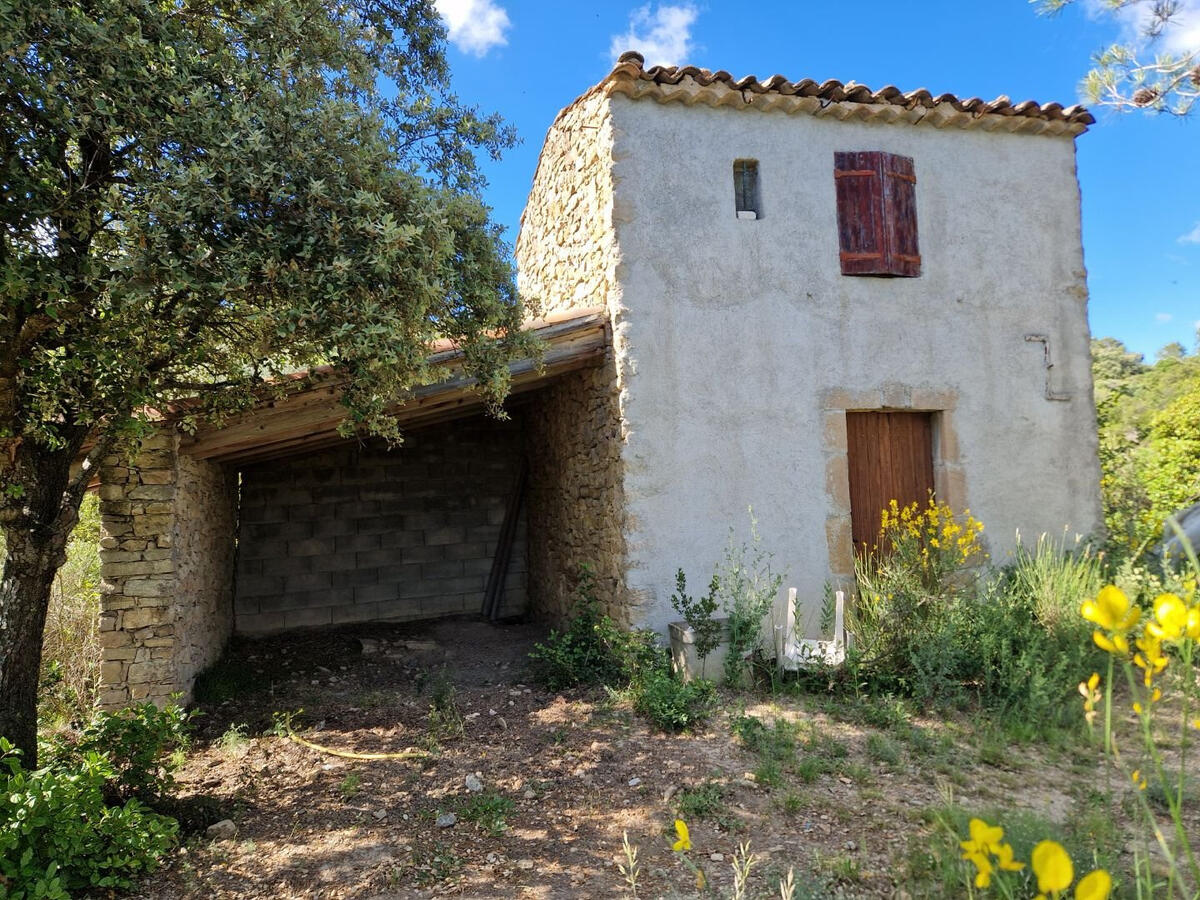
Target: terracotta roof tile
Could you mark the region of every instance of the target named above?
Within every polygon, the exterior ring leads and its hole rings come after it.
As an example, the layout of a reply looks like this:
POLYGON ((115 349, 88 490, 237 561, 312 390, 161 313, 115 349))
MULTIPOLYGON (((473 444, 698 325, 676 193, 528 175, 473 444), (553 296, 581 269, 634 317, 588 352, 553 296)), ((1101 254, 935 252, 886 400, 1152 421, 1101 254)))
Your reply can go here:
POLYGON ((939 127, 995 127, 1000 120, 987 118, 994 116, 1012 120, 1002 130, 1055 134, 1081 134, 1095 119, 1082 105, 1040 104, 1031 99, 1015 104, 1003 95, 989 102, 976 97, 961 99, 947 92, 935 96, 925 88, 904 92, 890 84, 878 90, 853 82, 845 83, 832 79, 819 83, 809 79, 793 82, 778 73, 762 82, 752 75, 737 79, 724 69, 715 72, 693 66, 645 66, 643 57, 635 51, 625 52, 598 88, 610 93, 623 93, 636 99, 647 95, 662 102, 704 103, 710 105, 737 105, 732 93, 740 93, 745 104, 769 108, 777 104, 788 110, 826 114, 830 104, 858 104, 864 108, 852 114, 857 118, 882 117, 886 122, 903 118, 910 122, 928 121, 939 127), (887 107, 900 108, 889 113, 887 107))

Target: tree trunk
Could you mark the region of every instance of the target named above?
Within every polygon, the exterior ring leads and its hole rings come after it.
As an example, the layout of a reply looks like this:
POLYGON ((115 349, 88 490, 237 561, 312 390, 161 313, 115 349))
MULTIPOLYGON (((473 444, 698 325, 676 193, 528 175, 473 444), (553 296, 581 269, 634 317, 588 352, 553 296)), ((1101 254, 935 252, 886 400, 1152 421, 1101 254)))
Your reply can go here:
POLYGON ((53 580, 64 559, 65 539, 53 534, 38 534, 31 530, 6 529, 7 554, 0 584, 0 735, 8 738, 22 753, 22 763, 29 768, 36 767, 37 700, 44 628, 53 580))
POLYGON ((37 767, 37 703, 44 629, 53 580, 65 560, 67 542, 77 521, 80 502, 100 456, 107 452, 109 441, 101 437, 79 467, 76 463, 89 431, 72 428, 63 445, 51 449, 32 441, 22 441, 13 452, 0 505, 6 553, 0 584, 0 733, 22 751, 22 764, 27 768, 37 767))

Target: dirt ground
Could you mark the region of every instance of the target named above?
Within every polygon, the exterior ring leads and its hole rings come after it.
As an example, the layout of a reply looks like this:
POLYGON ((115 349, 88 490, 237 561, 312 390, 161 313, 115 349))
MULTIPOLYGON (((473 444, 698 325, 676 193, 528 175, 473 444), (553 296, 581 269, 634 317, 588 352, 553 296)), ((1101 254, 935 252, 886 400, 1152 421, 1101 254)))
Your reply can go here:
POLYGON ((801 897, 912 897, 912 879, 936 839, 927 811, 953 800, 970 808, 1024 809, 1057 823, 1083 815, 1100 756, 1087 748, 1058 754, 1053 765, 1039 751, 972 739, 964 726, 890 713, 884 704, 853 716, 820 694, 770 699, 747 694, 724 694, 722 708, 701 732, 684 735, 657 734, 620 699, 601 691, 545 692, 530 681, 525 655, 542 633, 532 626, 449 620, 425 625, 377 625, 236 644, 207 692, 230 699, 202 704, 195 745, 178 777, 183 796, 205 798, 217 808, 135 895, 150 898, 270 897, 353 898, 465 897, 602 898, 624 895, 622 835, 638 848, 639 897, 695 896, 694 874, 671 848, 674 817, 684 815, 691 827, 692 859, 722 896, 730 894, 733 858, 742 841, 756 854, 750 897, 778 897, 778 879, 794 867, 801 897), (771 770, 736 737, 732 725, 741 715, 796 723, 805 755, 799 767, 771 770), (311 743, 356 753, 416 752, 408 759, 355 760, 312 749, 272 730, 276 713, 296 711, 295 732, 311 743), (212 840, 203 826, 222 816, 234 820, 236 834, 212 840))

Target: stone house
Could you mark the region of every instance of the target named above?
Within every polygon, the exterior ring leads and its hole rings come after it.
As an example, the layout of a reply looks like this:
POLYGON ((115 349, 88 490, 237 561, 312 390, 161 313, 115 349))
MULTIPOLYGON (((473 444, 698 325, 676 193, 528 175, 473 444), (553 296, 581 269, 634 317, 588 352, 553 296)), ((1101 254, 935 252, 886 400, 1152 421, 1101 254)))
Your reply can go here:
MULTIPOLYGON (((133 459, 110 458, 103 472, 104 702, 165 697, 214 660, 229 634, 466 613, 564 615, 580 562, 591 562, 609 611, 626 623, 665 630, 677 567, 706 579, 733 529, 743 532, 752 506, 767 550, 815 610, 825 584, 851 578, 854 541, 870 539, 885 501, 923 499, 929 492, 986 522, 991 556, 1001 560, 1021 534, 1091 532, 1101 521, 1074 139, 1094 120, 1082 108, 970 99, 828 82, 741 79, 690 67, 648 68, 631 52, 600 82, 559 113, 547 136, 516 245, 521 291, 540 305, 547 366, 515 365, 509 421, 485 419, 460 378, 424 388, 399 407, 408 442, 391 452, 338 439, 335 380, 195 436, 160 433, 133 459)), ((454 366, 453 348, 435 348, 438 364, 454 366)))

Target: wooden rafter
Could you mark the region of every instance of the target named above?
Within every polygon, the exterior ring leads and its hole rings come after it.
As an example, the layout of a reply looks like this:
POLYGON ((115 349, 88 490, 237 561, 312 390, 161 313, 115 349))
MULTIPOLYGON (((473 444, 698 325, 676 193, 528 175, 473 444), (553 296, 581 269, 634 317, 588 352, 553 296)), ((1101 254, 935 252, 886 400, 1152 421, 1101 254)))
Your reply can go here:
MULTIPOLYGON (((182 450, 192 457, 240 464, 261 461, 337 445, 346 442, 336 431, 346 414, 339 400, 342 383, 327 383, 265 402, 218 425, 206 428, 185 439, 182 450)), ((530 324, 530 330, 542 340, 545 348, 541 364, 527 358, 510 364, 511 394, 519 394, 541 387, 549 380, 578 369, 601 363, 608 346, 607 318, 601 310, 589 309, 530 324)), ((461 352, 442 349, 429 358, 430 365, 445 370, 445 379, 416 388, 392 410, 402 426, 410 427, 478 413, 484 405, 472 379, 463 372, 461 352)))

